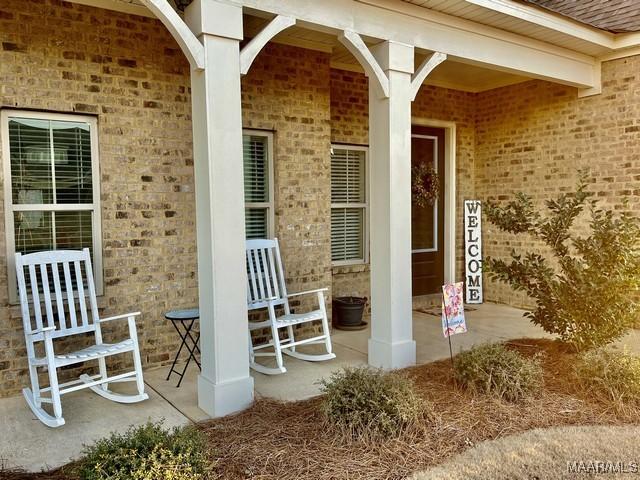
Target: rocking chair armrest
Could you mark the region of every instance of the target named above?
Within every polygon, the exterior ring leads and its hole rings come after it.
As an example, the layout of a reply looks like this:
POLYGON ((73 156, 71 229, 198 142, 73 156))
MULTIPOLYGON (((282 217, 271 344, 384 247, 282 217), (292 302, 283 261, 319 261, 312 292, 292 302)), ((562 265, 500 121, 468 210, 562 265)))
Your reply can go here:
POLYGON ((328 291, 328 288, 318 288, 320 289, 316 289, 300 292, 287 294, 287 297, 292 297, 317 293, 328 291))
POLYGON ((125 314, 113 316, 111 317, 100 319, 99 322, 102 323, 115 320, 128 319, 129 317, 133 317, 141 315, 141 312, 137 311, 139 312, 133 312, 125 314))
POLYGON ((55 331, 57 327, 53 326, 48 326, 50 327, 45 327, 37 329, 35 329, 28 333, 31 335, 36 335, 41 333, 45 334, 48 332, 55 331))

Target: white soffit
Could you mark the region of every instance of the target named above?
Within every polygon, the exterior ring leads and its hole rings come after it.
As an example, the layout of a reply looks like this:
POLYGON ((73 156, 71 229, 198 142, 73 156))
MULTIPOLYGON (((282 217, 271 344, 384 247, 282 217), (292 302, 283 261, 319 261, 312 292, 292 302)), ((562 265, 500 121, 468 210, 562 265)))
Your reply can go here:
MULTIPOLYGON (((434 69, 423 84, 436 86, 469 92, 478 92, 526 81, 528 77, 513 74, 456 61, 449 59, 434 69)), ((337 39, 335 35, 307 29, 297 26, 286 29, 271 40, 277 43, 311 49, 329 54, 332 68, 363 73, 363 69, 354 57, 337 39)), ((245 33, 247 37, 252 37, 268 23, 268 19, 249 15, 244 15, 245 33)), ((415 64, 419 65, 429 52, 422 52, 417 54, 415 64)), ((368 41, 370 45, 376 42, 368 41)))
MULTIPOLYGON (((640 47, 640 33, 626 33, 614 34, 577 21, 562 15, 539 8, 535 6, 511 0, 395 0, 400 5, 405 4, 405 8, 416 6, 462 18, 513 33, 525 36, 585 54, 605 59, 626 56, 624 49, 640 47)), ((375 5, 385 0, 355 0, 363 3, 375 5)))
MULTIPOLYGON (((428 85, 474 93, 489 90, 530 80, 530 78, 513 74, 447 59, 434 70, 424 81, 424 85, 428 85)), ((363 73, 362 68, 354 60, 347 62, 342 57, 339 61, 331 61, 332 68, 363 73)), ((419 64, 424 55, 418 55, 415 64, 419 64)))

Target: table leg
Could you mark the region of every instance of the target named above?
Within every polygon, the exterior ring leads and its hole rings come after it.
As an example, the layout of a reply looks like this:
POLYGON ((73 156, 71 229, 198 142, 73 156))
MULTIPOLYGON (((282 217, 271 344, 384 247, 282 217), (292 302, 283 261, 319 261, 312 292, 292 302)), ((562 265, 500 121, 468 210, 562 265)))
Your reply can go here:
POLYGON ((176 388, 180 387, 180 386, 190 362, 192 359, 197 363, 199 369, 201 369, 201 365, 195 355, 196 350, 200 354, 200 350, 198 344, 200 337, 199 331, 195 339, 191 333, 191 331, 195 323, 196 319, 192 319, 190 323, 183 322, 184 333, 180 331, 179 327, 174 324, 182 340, 181 344, 170 371, 167 380, 170 378, 171 373, 177 373, 180 377, 176 388), (186 346, 186 348, 189 353, 187 360, 181 372, 175 371, 175 365, 181 352, 183 346, 186 346), (189 344, 189 340, 191 340, 191 347, 189 344))
POLYGON ((181 343, 172 363, 169 373, 166 379, 168 381, 172 373, 179 373, 175 370, 175 366, 178 360, 181 353, 183 347, 186 343, 186 336, 183 335, 178 326, 178 322, 172 321, 171 322, 181 339, 181 343))

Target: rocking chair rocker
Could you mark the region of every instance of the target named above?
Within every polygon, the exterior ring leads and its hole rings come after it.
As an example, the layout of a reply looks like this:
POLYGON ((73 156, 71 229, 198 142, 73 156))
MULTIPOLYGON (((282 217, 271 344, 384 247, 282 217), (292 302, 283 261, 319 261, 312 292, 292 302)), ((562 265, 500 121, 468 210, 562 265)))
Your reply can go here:
POLYGON ((85 249, 81 251, 47 251, 28 254, 16 253, 16 268, 31 383, 31 388, 23 388, 23 394, 29 406, 37 418, 50 428, 64 425, 60 396, 84 388, 89 388, 102 397, 121 403, 132 403, 142 401, 149 397, 145 393, 135 321, 138 312, 101 319, 98 314, 95 289, 89 250, 85 249), (99 374, 91 376, 83 373, 78 379, 62 384, 58 383, 57 370, 63 367, 93 360, 98 360, 99 374), (129 338, 117 343, 107 344, 102 341, 101 325, 106 321, 128 319, 129 338), (77 351, 65 353, 55 352, 54 340, 89 333, 94 333, 95 344, 77 351), (108 377, 105 357, 128 352, 133 354, 134 371, 108 377), (109 390, 108 383, 136 381, 137 394, 129 395, 120 394, 109 390), (38 367, 48 370, 49 386, 43 389, 39 386, 38 367), (42 403, 52 403, 53 416, 43 408, 42 403), (46 318, 42 313, 43 304, 46 318), (48 392, 49 396, 42 395, 48 392))
POLYGON ((324 297, 325 288, 290 294, 286 290, 283 268, 277 239, 247 240, 246 249, 248 288, 248 311, 267 308, 269 320, 255 322, 249 320, 249 343, 250 365, 253 369, 264 374, 273 375, 287 372, 283 362, 282 353, 306 361, 323 361, 335 358, 332 348, 324 297), (290 313, 289 297, 317 294, 318 309, 303 313, 290 313), (320 320, 322 328, 322 335, 300 340, 294 338, 294 326, 320 320), (271 340, 262 344, 254 345, 251 334, 253 330, 270 328, 271 340), (307 354, 296 351, 298 345, 325 344, 326 354, 307 354), (271 368, 257 363, 255 357, 275 356, 277 367, 271 368), (287 338, 280 339, 279 330, 287 328, 287 338), (278 317, 276 313, 276 307, 283 307, 284 313, 278 317), (273 346, 274 352, 258 352, 273 346))

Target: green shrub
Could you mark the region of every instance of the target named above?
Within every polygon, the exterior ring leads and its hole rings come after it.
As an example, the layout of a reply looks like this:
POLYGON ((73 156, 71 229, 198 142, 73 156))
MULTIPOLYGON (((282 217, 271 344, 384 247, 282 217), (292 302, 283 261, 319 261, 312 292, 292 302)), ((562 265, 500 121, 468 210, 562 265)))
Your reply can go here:
POLYGON ((518 235, 527 235, 543 243, 551 254, 546 256, 532 252, 522 254, 512 251, 510 261, 488 257, 482 265, 491 278, 508 284, 516 290, 526 292, 536 303, 535 309, 525 315, 535 324, 581 351, 606 345, 620 338, 636 323, 640 310, 637 293, 640 289, 640 221, 626 210, 615 216, 613 210, 600 210, 591 193, 586 191, 588 178, 582 172, 576 191, 546 201, 547 215, 541 215, 536 209, 531 198, 521 192, 514 200, 501 207, 489 200, 484 210, 489 221, 503 231, 518 235), (574 225, 584 212, 587 206, 590 217, 584 236, 579 236, 574 225))
POLYGON ((416 392, 412 380, 403 375, 365 367, 345 368, 339 372, 333 373, 329 379, 321 381, 322 390, 325 395, 322 405, 322 410, 329 422, 355 437, 380 435, 386 437, 398 435, 424 418, 428 410, 426 404, 416 392))
POLYGON ((205 453, 205 442, 201 433, 193 427, 184 427, 166 431, 160 423, 148 423, 144 426, 132 427, 124 434, 112 433, 110 437, 99 440, 93 445, 85 448, 83 458, 79 464, 79 475, 82 480, 194 480, 201 479, 208 469, 208 464, 205 453))
POLYGON ((508 349, 501 343, 479 345, 459 354, 454 360, 454 373, 456 380, 466 387, 476 391, 488 394, 510 401, 519 401, 533 393, 541 387, 543 382, 543 373, 540 359, 536 357, 532 358, 525 357, 516 351, 508 349))
POLYGON ((606 398, 620 405, 627 403, 640 403, 640 357, 628 353, 626 349, 622 351, 603 349, 597 349, 580 355, 575 367, 575 371, 579 384, 593 396, 606 398))

